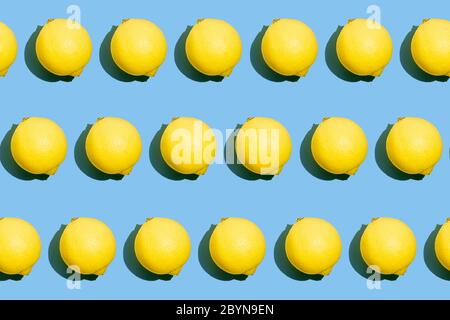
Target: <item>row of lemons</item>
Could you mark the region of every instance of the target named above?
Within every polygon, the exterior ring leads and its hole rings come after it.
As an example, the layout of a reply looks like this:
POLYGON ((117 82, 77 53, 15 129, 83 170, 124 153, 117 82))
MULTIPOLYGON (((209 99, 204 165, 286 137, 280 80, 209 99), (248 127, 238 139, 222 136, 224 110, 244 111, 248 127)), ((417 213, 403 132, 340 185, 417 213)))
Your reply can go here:
MULTIPOLYGON (((157 217, 148 219, 141 225, 134 240, 134 251, 137 259, 143 267, 154 274, 165 275, 178 275, 190 256, 191 246, 189 235, 181 224, 172 219, 157 217)), ((285 253, 291 264, 301 272, 311 275, 328 275, 341 256, 342 246, 339 234, 333 225, 321 218, 298 218, 288 231, 285 241, 285 253)), ((209 248, 210 256, 218 267, 229 274, 238 275, 252 275, 265 256, 266 246, 264 235, 256 224, 244 218, 224 218, 215 227, 209 240, 209 248)), ((365 228, 360 241, 360 253, 366 264, 376 272, 387 275, 403 275, 415 257, 416 253, 416 239, 410 228, 403 221, 393 218, 384 217, 373 219, 365 228)), ((59 243, 59 249, 61 257, 68 267, 81 274, 102 275, 115 257, 116 243, 113 233, 106 224, 94 218, 73 218, 63 231, 59 243)), ((28 275, 41 254, 41 243, 38 233, 30 223, 18 218, 0 218, 0 272, 11 275, 28 275)), ((436 257, 443 267, 450 271, 450 219, 439 228, 434 244, 436 257)))
MULTIPOLYGON (((219 19, 208 18, 198 20, 189 32, 185 46, 186 55, 192 66, 200 72, 209 76, 229 76, 241 57, 242 45, 238 32, 227 22, 219 19)), ((314 32, 300 20, 282 18, 274 20, 263 36, 261 47, 262 55, 267 65, 276 72, 285 76, 305 76, 317 57, 318 45, 314 32)), ((165 59, 167 52, 167 44, 163 32, 153 23, 144 19, 125 19, 116 29, 112 38, 110 48, 112 57, 117 66, 128 74, 136 76, 154 76, 165 59)), ((336 45, 336 53, 342 65, 351 72, 360 76, 380 76, 390 60, 393 52, 393 44, 389 32, 379 23, 372 20, 359 18, 351 20, 341 30, 336 45)), ((65 19, 50 19, 40 31, 36 43, 37 58, 44 68, 59 76, 79 76, 91 57, 92 45, 88 32, 77 22, 65 19)), ((450 76, 450 20, 434 18, 424 20, 414 33, 411 45, 411 54, 417 65, 426 72, 435 76, 450 76)), ((5 75, 16 57, 18 48, 14 34, 6 25, 0 22, 0 75, 5 75)))
MULTIPOLYGON (((255 117, 247 120, 234 134, 233 159, 226 159, 227 163, 235 161, 254 173, 261 175, 278 175, 290 157, 292 150, 291 138, 286 128, 273 118, 255 117)), ((163 160, 176 172, 187 175, 203 175, 215 158, 217 145, 214 130, 201 120, 191 117, 174 118, 165 128, 160 139, 160 150, 163 160)), ((107 174, 128 175, 139 159, 142 151, 142 143, 138 130, 130 123, 122 118, 106 117, 98 119, 89 129, 85 143, 85 150, 87 157, 94 167, 107 174)), ((323 120, 314 131, 311 142, 311 153, 318 165, 330 173, 351 175, 355 174, 367 155, 368 141, 362 128, 352 120, 340 117, 331 117, 323 120)), ((398 118, 398 120, 389 131, 386 142, 386 153, 394 166, 405 173, 426 175, 430 174, 442 155, 443 143, 439 132, 433 124, 421 118, 413 117, 398 118)), ((31 117, 24 119, 14 130, 11 140, 11 154, 16 163, 23 169, 32 174, 42 174, 53 175, 65 158, 67 151, 67 142, 63 130, 49 118, 31 117)))

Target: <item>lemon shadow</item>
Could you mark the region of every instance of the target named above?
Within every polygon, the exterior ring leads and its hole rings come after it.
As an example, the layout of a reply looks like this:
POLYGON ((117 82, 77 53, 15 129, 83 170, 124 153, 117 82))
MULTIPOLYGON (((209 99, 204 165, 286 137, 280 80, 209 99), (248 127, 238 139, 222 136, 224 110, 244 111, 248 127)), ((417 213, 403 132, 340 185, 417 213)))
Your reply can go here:
POLYGON ((310 130, 306 134, 301 143, 300 150, 300 160, 304 168, 313 176, 321 180, 328 180, 326 181, 335 180, 339 180, 346 181, 350 176, 346 174, 334 174, 327 171, 320 167, 315 160, 312 153, 311 148, 311 144, 314 133, 318 126, 317 124, 314 124, 310 130))
POLYGON ((209 245, 210 239, 216 225, 211 225, 209 230, 205 233, 201 240, 199 244, 198 251, 198 256, 199 262, 204 271, 214 278, 218 280, 225 281, 229 281, 233 280, 244 281, 249 277, 246 275, 234 275, 227 273, 219 268, 214 262, 210 254, 209 245))
POLYGON ((183 32, 177 41, 174 50, 174 57, 175 63, 180 72, 188 78, 195 81, 200 82, 204 82, 211 81, 216 82, 220 82, 225 78, 222 76, 209 76, 202 73, 195 69, 190 63, 187 57, 185 48, 186 40, 192 27, 193 26, 187 26, 186 30, 183 32))
POLYGON ((423 251, 424 261, 427 267, 434 275, 443 280, 450 281, 450 271, 443 267, 437 258, 435 251, 435 240, 438 233, 442 225, 436 225, 436 228, 431 232, 426 241, 424 247, 423 251))
POLYGON ((139 262, 136 256, 134 248, 134 244, 136 236, 141 226, 142 225, 136 225, 134 230, 130 233, 126 240, 124 244, 123 251, 123 256, 124 262, 128 269, 132 273, 137 277, 143 280, 150 281, 154 281, 158 280, 167 281, 172 280, 173 276, 168 274, 166 275, 161 275, 155 274, 149 271, 142 266, 139 262))
MULTIPOLYGON (((68 268, 68 267, 65 263, 61 257, 60 250, 60 239, 64 230, 67 225, 61 225, 59 230, 55 233, 50 242, 48 249, 48 259, 51 266, 56 273, 62 277, 66 279, 69 277, 74 275, 74 271, 68 268)), ((80 280, 95 281, 98 277, 98 275, 80 275, 80 280)))
POLYGON ((10 275, 3 273, 0 272, 0 282, 3 281, 19 281, 23 279, 25 277, 22 275, 18 274, 14 275, 10 275))
MULTIPOLYGON (((362 225, 359 231, 355 235, 351 241, 349 247, 349 260, 351 265, 356 272, 362 277, 367 279, 374 274, 374 271, 368 267, 362 257, 360 249, 360 244, 361 238, 367 226, 368 225, 362 225)), ((395 281, 400 277, 397 275, 393 274, 391 275, 380 275, 380 280, 395 281)))
POLYGON ((120 174, 107 174, 99 170, 94 166, 92 164, 89 160, 86 153, 86 149, 85 145, 87 136, 92 126, 91 124, 88 124, 78 138, 75 145, 74 150, 74 155, 75 161, 78 167, 84 174, 93 179, 102 181, 107 180, 122 180, 124 176, 120 174))
POLYGON ((329 69, 334 75, 342 80, 349 82, 357 82, 362 81, 367 82, 371 82, 376 78, 373 76, 360 76, 353 73, 346 69, 341 63, 338 58, 336 49, 336 45, 338 37, 340 33, 344 26, 338 26, 336 30, 329 39, 326 45, 325 52, 325 60, 327 65, 329 69))
POLYGON ((236 136, 242 125, 238 124, 228 138, 225 144, 224 149, 224 158, 228 167, 230 171, 240 178, 251 181, 258 180, 265 180, 269 181, 269 180, 273 179, 274 175, 263 175, 257 174, 247 169, 238 159, 236 153, 236 136))
POLYGON ((434 76, 427 73, 420 68, 415 62, 412 56, 411 49, 411 42, 414 35, 417 29, 417 26, 413 26, 404 39, 401 44, 399 55, 400 55, 400 61, 403 68, 410 76, 417 80, 424 82, 431 82, 435 81, 444 82, 448 81, 449 77, 445 76, 434 76))
POLYGON ((44 174, 40 174, 36 175, 28 172, 21 168, 15 161, 12 155, 11 150, 11 140, 15 130, 16 130, 17 126, 15 123, 11 128, 6 134, 2 140, 0 144, 0 162, 7 172, 13 176, 18 179, 27 181, 34 180, 40 180, 44 181, 48 179, 50 175, 44 174))
POLYGON ((261 49, 262 40, 264 35, 267 30, 268 26, 263 26, 262 30, 256 36, 251 45, 250 52, 250 57, 251 63, 256 72, 261 76, 266 79, 273 82, 282 82, 286 81, 295 82, 301 78, 298 76, 286 76, 279 74, 271 69, 264 60, 261 49))
POLYGON ((322 280, 325 276, 319 274, 315 275, 309 275, 302 272, 296 269, 290 262, 286 254, 285 247, 285 243, 287 235, 292 226, 293 225, 287 225, 276 241, 274 248, 274 259, 277 266, 280 271, 288 277, 294 280, 301 281, 306 281, 310 280, 314 281, 318 281, 322 280))
POLYGON ((150 144, 149 151, 149 156, 150 162, 154 169, 162 176, 168 179, 176 181, 185 180, 191 180, 193 181, 199 178, 199 175, 193 174, 184 174, 177 172, 167 165, 162 156, 160 148, 160 144, 162 136, 167 126, 164 123, 154 136, 150 144))
POLYGON ((73 81, 74 77, 72 76, 59 76, 52 73, 47 70, 42 66, 37 57, 36 50, 36 41, 39 34, 43 26, 37 26, 36 30, 32 33, 27 42, 25 46, 24 53, 24 58, 26 65, 30 72, 34 74, 38 78, 44 81, 51 82, 59 82, 57 81, 69 82, 73 81))
POLYGON ((109 32, 107 33, 102 42, 99 51, 99 57, 100 63, 105 72, 109 74, 113 78, 119 81, 124 82, 134 82, 132 81, 144 82, 148 81, 149 77, 147 76, 137 76, 131 75, 125 72, 118 67, 115 63, 112 57, 111 50, 111 41, 114 34, 118 26, 112 26, 109 32))
POLYGON ((394 179, 399 180, 422 180, 424 177, 424 175, 418 174, 411 175, 403 172, 396 168, 389 159, 387 154, 386 147, 386 143, 388 135, 393 125, 390 123, 380 136, 377 141, 375 147, 375 159, 378 166, 386 175, 394 179))

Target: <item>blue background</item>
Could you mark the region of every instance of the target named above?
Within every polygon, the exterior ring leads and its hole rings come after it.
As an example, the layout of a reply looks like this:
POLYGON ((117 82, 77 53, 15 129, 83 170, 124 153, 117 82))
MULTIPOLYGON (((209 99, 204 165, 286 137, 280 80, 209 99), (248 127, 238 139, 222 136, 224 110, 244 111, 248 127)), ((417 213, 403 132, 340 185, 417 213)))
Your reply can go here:
MULTIPOLYGON (((16 170, 9 159, 7 137, 1 146, 1 162, 8 170, 0 168, 1 199, 0 212, 2 216, 16 216, 30 221, 40 233, 43 247, 42 254, 31 275, 19 281, 0 281, 0 298, 50 298, 73 299, 108 298, 166 299, 181 298, 268 298, 279 299, 352 298, 375 299, 408 298, 449 298, 449 276, 438 269, 432 256, 424 247, 431 232, 449 216, 448 191, 450 172, 448 145, 450 138, 449 82, 433 81, 414 70, 407 57, 403 58, 407 73, 400 60, 401 44, 412 27, 428 17, 449 18, 450 4, 447 0, 409 1, 375 1, 381 8, 381 21, 390 32, 395 46, 392 60, 381 77, 371 82, 359 81, 340 72, 325 49, 332 34, 351 17, 366 17, 367 1, 236 1, 133 1, 74 1, 82 10, 81 22, 89 32, 94 46, 93 56, 81 77, 71 82, 36 76, 28 69, 37 70, 30 57, 24 58, 25 47, 32 33, 50 17, 67 17, 66 8, 72 2, 58 1, 17 1, 4 2, 0 18, 14 30, 21 50, 7 77, 0 79, 0 134, 4 135, 25 116, 42 116, 54 119, 65 131, 69 144, 69 152, 58 173, 45 181, 30 178, 16 170), (286 126, 293 140, 293 153, 282 174, 269 181, 245 179, 235 174, 225 165, 212 165, 207 174, 195 181, 168 179, 151 165, 148 149, 154 136, 174 116, 195 116, 222 131, 236 126, 250 116, 274 117, 286 126), (368 290, 357 260, 349 246, 361 226, 377 216, 390 216, 402 219, 412 228, 417 238, 417 255, 406 275, 394 281, 382 280, 382 290, 368 290), (126 118, 139 129, 145 149, 132 174, 120 181, 95 179, 85 174, 77 165, 74 155, 75 144, 82 131, 98 117, 108 115, 126 118), (155 22, 164 31, 169 47, 168 56, 155 78, 146 82, 117 80, 104 70, 99 58, 100 45, 111 28, 127 17, 143 17, 155 22), (231 76, 221 82, 192 80, 179 70, 174 58, 174 48, 181 34, 200 17, 217 17, 229 21, 240 33, 243 45, 242 59, 231 76), (62 224, 77 216, 89 216, 101 219, 111 227, 117 239, 117 255, 105 275, 94 281, 82 280, 82 290, 67 290, 65 279, 52 267, 59 268, 53 239, 62 224), (151 216, 167 216, 179 220, 190 233, 192 244, 192 254, 181 274, 170 281, 141 279, 127 268, 136 269, 132 262, 125 263, 123 245, 135 227, 151 216), (290 17, 302 20, 314 30, 319 44, 319 55, 308 76, 295 82, 260 75, 254 68, 259 60, 250 58, 251 45, 261 28, 276 17, 290 17), (428 119, 438 127, 445 142, 444 154, 431 175, 420 181, 402 176, 389 169, 381 170, 375 156, 376 143, 383 131, 400 116, 418 116, 428 119), (299 216, 319 216, 332 222, 340 233, 343 243, 343 254, 331 275, 319 281, 291 279, 300 277, 285 268, 283 258, 274 253, 274 246, 282 231, 299 216), (302 163, 299 152, 302 141, 312 126, 324 117, 334 115, 348 117, 359 123, 365 131, 369 141, 369 153, 358 174, 345 181, 334 179, 313 168, 305 155, 302 163), (212 224, 227 216, 246 217, 258 224, 266 236, 267 255, 255 274, 244 281, 226 279, 221 273, 214 273, 203 255, 199 263, 199 243, 212 224)), ((380 152, 378 161, 383 168, 387 166, 380 152)))

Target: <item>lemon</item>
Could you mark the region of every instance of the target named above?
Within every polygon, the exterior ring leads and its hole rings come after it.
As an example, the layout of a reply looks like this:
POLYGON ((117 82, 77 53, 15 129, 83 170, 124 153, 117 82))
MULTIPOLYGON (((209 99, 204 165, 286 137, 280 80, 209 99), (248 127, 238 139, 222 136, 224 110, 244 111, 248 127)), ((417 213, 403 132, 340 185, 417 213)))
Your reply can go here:
POLYGON ((32 268, 39 258, 41 251, 41 243, 39 235, 33 226, 28 222, 18 218, 0 218, 0 272, 10 275, 27 275, 31 272, 32 268))
POLYGON ((160 147, 162 156, 165 162, 174 170, 183 174, 192 174, 203 175, 207 170, 209 164, 214 160, 216 149, 216 140, 213 132, 207 124, 198 119, 190 117, 183 117, 179 118, 174 118, 164 131, 161 138, 160 147))
POLYGON ((1 22, 0 23, 0 76, 5 76, 9 68, 15 60, 17 55, 18 47, 17 41, 13 32, 8 26, 1 22))
POLYGON ((318 45, 313 31, 304 23, 298 20, 285 18, 273 20, 272 24, 268 27, 262 39, 261 49, 264 60, 271 69, 280 74, 286 76, 305 76, 317 57, 318 49, 318 45))
POLYGON ((382 274, 388 274, 403 275, 406 271, 408 267, 412 262, 416 253, 416 240, 414 235, 410 228, 403 222, 398 219, 383 217, 374 219, 368 224, 361 237, 360 246, 362 257, 368 266, 382 274))
POLYGON ((111 51, 112 57, 116 65, 126 73, 136 76, 154 76, 158 69, 165 59, 167 51, 167 44, 164 35, 157 25, 145 19, 125 19, 117 28, 111 40, 111 51))
POLYGON ((37 57, 42 66, 50 72, 59 76, 79 76, 90 59, 92 51, 92 44, 88 32, 77 22, 67 19, 50 19, 42 28, 36 40, 36 51, 37 57))
POLYGON ((191 247, 189 235, 181 224, 174 220, 166 218, 157 218, 149 218, 140 228, 136 236, 134 246, 136 256, 141 265, 151 272, 160 275, 168 274, 173 275, 178 275, 182 268, 189 258, 191 247))
POLYGON ((411 42, 411 53, 415 62, 421 69, 430 74, 436 76, 450 76, 450 21, 448 20, 433 18, 435 19, 425 19, 415 32, 411 42))
POLYGON ((233 69, 240 59, 242 51, 242 46, 240 37, 237 31, 229 24, 225 21, 211 18, 199 19, 190 31, 186 40, 185 48, 187 57, 191 65, 200 72, 209 76, 229 76, 233 69))
POLYGON ((138 131, 133 125, 124 119, 113 117, 98 118, 96 122, 90 129, 86 139, 86 153, 89 160, 98 170, 108 174, 119 174, 126 175, 130 173, 133 167, 139 159, 142 151, 142 142, 138 131))
POLYGON ((312 154, 316 162, 325 170, 334 174, 345 174, 352 175, 356 173, 359 167, 364 160, 366 156, 368 148, 368 143, 364 132, 359 125, 349 119, 338 117, 332 117, 330 118, 325 118, 315 131, 312 138, 311 145, 312 154))
POLYGON ((293 266, 300 271, 306 274, 315 275, 315 274, 328 275, 331 271, 333 267, 338 261, 340 257, 342 249, 341 239, 336 229, 328 222, 319 218, 299 218, 295 224, 290 229, 287 235, 285 243, 285 249, 288 259, 293 266))
POLYGON ((240 218, 224 218, 214 229, 210 239, 209 247, 211 256, 216 265, 224 271, 230 274, 237 275, 252 275, 264 258, 266 249, 265 239, 263 234, 256 224, 246 219, 240 218))
POLYGON ((388 157, 395 167, 404 172, 410 174, 418 174, 427 175, 431 173, 435 165, 439 160, 442 154, 443 144, 439 132, 435 126, 429 122, 423 119, 414 117, 408 117, 404 118, 400 118, 391 129, 388 135, 386 143, 386 149, 388 157))
POLYGON ((436 257, 443 267, 450 271, 450 219, 446 219, 448 220, 443 224, 439 230, 435 240, 435 249, 436 257))
POLYGON ((393 47, 391 38, 387 30, 380 24, 370 19, 359 19, 351 20, 344 26, 339 35, 336 44, 337 56, 342 65, 348 70, 353 73, 360 76, 380 76, 392 57, 393 47))
POLYGON ((114 236, 112 232, 106 224, 94 218, 74 218, 65 228, 60 239, 60 253, 63 260, 68 267, 81 274, 88 274, 103 275, 115 256, 116 250, 116 244, 114 236))
POLYGON ((270 118, 258 117, 253 118, 249 118, 243 126, 239 130, 236 137, 236 152, 238 160, 249 170, 255 173, 263 175, 277 175, 281 172, 283 167, 289 159, 292 149, 292 145, 289 133, 284 126, 275 120, 270 118))
POLYGON ((16 163, 25 170, 33 174, 44 174, 51 175, 55 174, 60 164, 64 161, 67 151, 67 143, 65 135, 63 131, 56 123, 49 119, 38 117, 32 117, 28 118, 24 118, 22 122, 18 125, 13 134, 11 141, 11 153, 16 163))

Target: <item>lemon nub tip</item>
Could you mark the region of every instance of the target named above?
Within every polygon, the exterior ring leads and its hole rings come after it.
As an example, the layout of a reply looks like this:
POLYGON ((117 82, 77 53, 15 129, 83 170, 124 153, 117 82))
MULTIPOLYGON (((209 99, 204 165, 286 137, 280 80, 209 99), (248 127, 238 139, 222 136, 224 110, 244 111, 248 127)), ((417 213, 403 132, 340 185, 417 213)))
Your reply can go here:
POLYGON ((158 70, 158 68, 155 69, 145 74, 145 76, 152 77, 154 77, 156 74, 158 70))
POLYGON ((169 271, 169 275, 178 276, 182 269, 182 267, 180 267, 176 269, 170 272, 169 271))
POLYGON ((430 175, 433 170, 433 167, 429 168, 421 172, 420 174, 425 175, 430 175))
POLYGON ((328 267, 330 268, 323 270, 324 271, 320 272, 320 275, 327 276, 330 274, 333 268, 334 267, 328 267))
POLYGON ((8 72, 8 68, 0 71, 0 77, 2 77, 6 76, 6 75, 8 72))
POLYGON ((56 167, 50 170, 45 173, 46 174, 50 176, 55 174, 57 172, 58 168, 59 167, 56 167))
POLYGON ((106 267, 104 268, 103 268, 95 272, 94 273, 94 274, 99 276, 103 275, 106 271, 107 267, 106 267))
POLYGON ((25 276, 30 274, 32 270, 32 267, 30 267, 18 273, 21 275, 25 276))
POLYGON ((78 70, 76 71, 69 75, 75 77, 79 77, 83 71, 83 69, 78 70))
POLYGON ((384 70, 384 69, 384 68, 377 71, 372 74, 373 77, 377 77, 381 76, 384 70))
POLYGON ((256 267, 255 267, 251 269, 246 271, 242 274, 247 275, 249 276, 252 275, 256 272, 256 267))
POLYGON ((346 174, 351 176, 356 174, 359 168, 360 167, 356 167, 356 168, 350 170, 346 172, 346 174))
POLYGON ((122 175, 129 175, 131 172, 133 168, 133 167, 130 168, 125 170, 119 173, 122 175))
POLYGON ((205 166, 205 167, 201 169, 194 174, 196 174, 200 176, 201 175, 203 175, 207 172, 208 166, 205 166))
POLYGON ((305 69, 297 73, 296 76, 300 77, 304 77, 308 74, 309 70, 309 68, 308 68, 306 69, 305 69))
POLYGON ((220 74, 220 76, 226 77, 230 76, 233 70, 232 68, 220 74))
POLYGON ((407 270, 407 267, 404 268, 394 273, 396 275, 397 275, 401 276, 405 274, 407 270))

